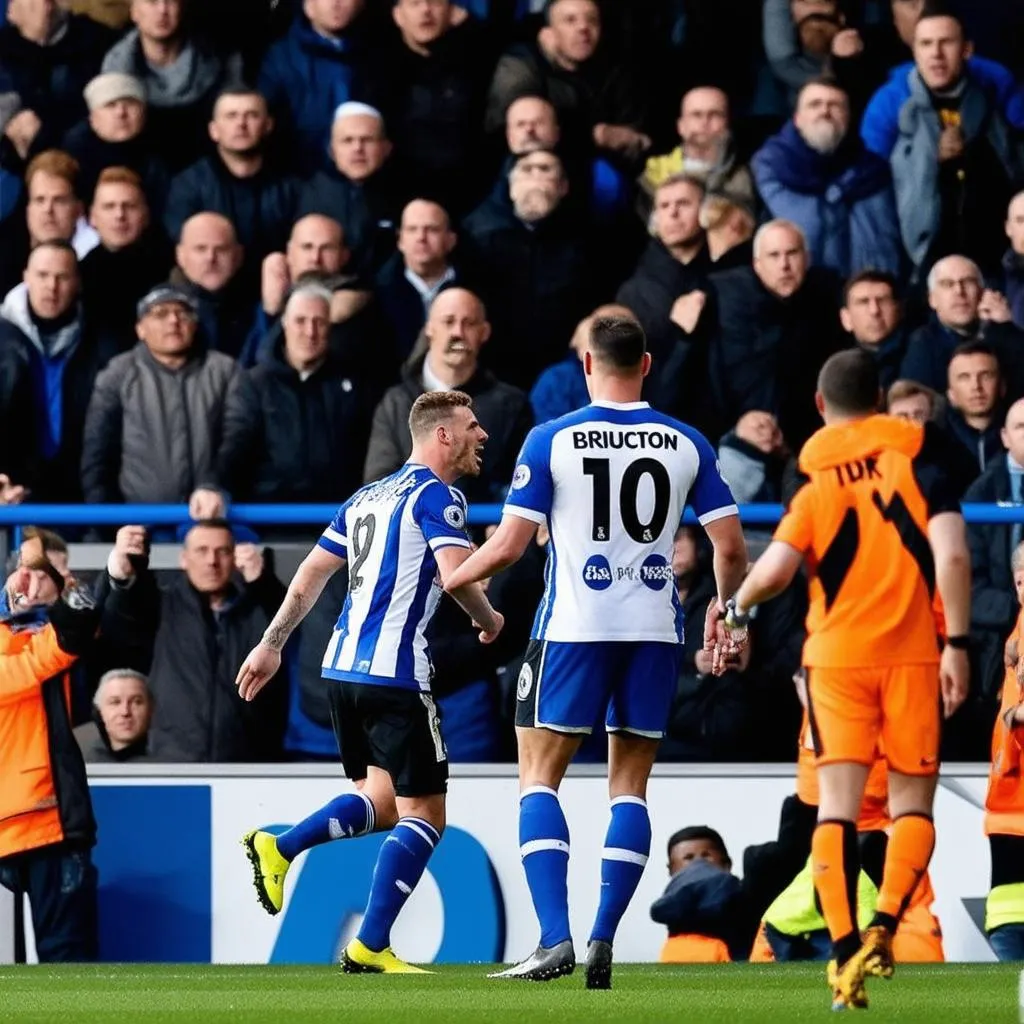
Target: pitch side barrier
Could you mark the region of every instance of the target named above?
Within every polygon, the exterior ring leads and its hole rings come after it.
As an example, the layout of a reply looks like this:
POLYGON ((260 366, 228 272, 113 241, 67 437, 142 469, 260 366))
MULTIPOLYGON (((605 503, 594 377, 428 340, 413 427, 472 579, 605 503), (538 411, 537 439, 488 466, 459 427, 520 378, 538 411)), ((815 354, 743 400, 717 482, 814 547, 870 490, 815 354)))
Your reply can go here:
MULTIPOLYGON (((13 527, 17 532, 26 525, 51 526, 113 527, 129 524, 141 524, 149 526, 174 526, 191 521, 185 504, 24 504, 0 507, 0 527, 13 527)), ((230 504, 227 519, 251 526, 326 525, 337 511, 337 505, 319 504, 243 504, 230 504)), ((995 524, 1024 522, 1024 505, 973 503, 964 503, 963 510, 968 523, 995 524)), ((740 518, 746 526, 771 526, 778 522, 784 510, 782 504, 758 504, 740 505, 740 518)), ((480 504, 469 507, 469 524, 474 525, 490 525, 500 522, 502 506, 497 504, 480 504)), ((687 525, 697 525, 697 519, 691 508, 686 508, 682 522, 687 525)))

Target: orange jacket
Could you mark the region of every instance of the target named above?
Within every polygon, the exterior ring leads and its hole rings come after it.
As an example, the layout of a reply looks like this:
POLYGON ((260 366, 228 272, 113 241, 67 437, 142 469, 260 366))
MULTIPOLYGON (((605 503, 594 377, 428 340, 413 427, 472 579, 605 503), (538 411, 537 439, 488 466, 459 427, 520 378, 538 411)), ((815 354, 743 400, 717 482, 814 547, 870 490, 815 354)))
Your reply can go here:
POLYGON ((69 713, 70 685, 66 672, 78 658, 60 649, 53 626, 47 625, 37 631, 13 632, 7 624, 0 624, 0 858, 65 841, 92 846, 96 836, 84 762, 73 734, 69 713))
MULTIPOLYGON (((1024 691, 1018 681, 1016 668, 1008 667, 1005 671, 1001 705, 993 733, 991 753, 992 757, 986 804, 985 835, 1024 835, 1024 725, 1009 730, 1004 721, 1005 714, 1024 700, 1024 691)), ((1021 647, 1023 611, 1019 616, 1010 637, 1016 639, 1021 647)))
POLYGON ((667 938, 661 950, 660 963, 717 963, 732 962, 727 947, 722 940, 698 934, 680 934, 667 938))

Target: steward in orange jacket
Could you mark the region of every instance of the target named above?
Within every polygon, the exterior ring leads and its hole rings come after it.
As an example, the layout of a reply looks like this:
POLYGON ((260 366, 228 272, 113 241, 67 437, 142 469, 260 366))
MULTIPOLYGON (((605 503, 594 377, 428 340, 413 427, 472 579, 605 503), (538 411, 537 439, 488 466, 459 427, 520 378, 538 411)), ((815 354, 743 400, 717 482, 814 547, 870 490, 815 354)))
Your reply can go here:
POLYGON ((21 566, 8 578, 0 605, 6 614, 0 624, 0 883, 15 893, 29 895, 38 957, 41 962, 92 960, 97 956, 96 909, 96 875, 90 853, 96 834, 84 763, 71 727, 68 669, 93 641, 99 616, 87 592, 63 577, 46 558, 40 542, 38 553, 23 551, 21 566), (48 622, 31 614, 48 605, 48 622))

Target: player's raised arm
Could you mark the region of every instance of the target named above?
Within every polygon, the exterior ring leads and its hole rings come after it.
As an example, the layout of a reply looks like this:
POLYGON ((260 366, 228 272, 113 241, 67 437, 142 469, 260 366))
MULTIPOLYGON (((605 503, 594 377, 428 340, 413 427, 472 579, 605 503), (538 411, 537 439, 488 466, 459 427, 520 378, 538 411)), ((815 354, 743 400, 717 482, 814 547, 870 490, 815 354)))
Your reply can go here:
POLYGON ((506 513, 492 536, 478 549, 462 561, 449 578, 444 580, 444 589, 458 599, 455 592, 469 584, 490 578, 520 559, 535 537, 539 523, 506 513))
POLYGON ((347 541, 338 525, 344 522, 343 512, 339 513, 297 569, 280 608, 259 642, 243 662, 236 678, 236 685, 242 698, 250 702, 280 669, 282 649, 294 630, 316 603, 330 578, 346 563, 347 541))

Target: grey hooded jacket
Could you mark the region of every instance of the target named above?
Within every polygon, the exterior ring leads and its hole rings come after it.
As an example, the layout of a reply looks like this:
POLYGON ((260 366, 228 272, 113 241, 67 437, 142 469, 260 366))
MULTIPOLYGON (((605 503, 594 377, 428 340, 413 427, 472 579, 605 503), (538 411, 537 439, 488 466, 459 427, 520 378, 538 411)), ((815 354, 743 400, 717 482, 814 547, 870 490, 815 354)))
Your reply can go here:
POLYGON ((236 362, 222 353, 201 350, 180 370, 170 370, 155 360, 142 341, 132 350, 113 359, 97 378, 87 415, 82 460, 82 482, 87 503, 121 502, 170 503, 187 501, 195 487, 216 485, 215 470, 227 423, 241 415, 242 370, 236 362))

